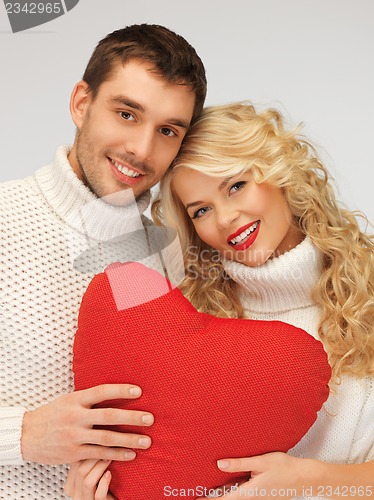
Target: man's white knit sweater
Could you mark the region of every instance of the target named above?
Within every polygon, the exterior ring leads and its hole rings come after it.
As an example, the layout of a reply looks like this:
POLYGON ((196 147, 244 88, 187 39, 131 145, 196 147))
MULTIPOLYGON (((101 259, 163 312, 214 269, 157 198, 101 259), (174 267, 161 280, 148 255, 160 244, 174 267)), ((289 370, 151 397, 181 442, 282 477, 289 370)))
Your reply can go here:
MULTIPOLYGON (((92 253, 97 243, 117 238, 125 233, 142 227, 140 214, 147 206, 147 195, 138 202, 138 209, 129 214, 128 207, 116 207, 97 199, 77 178, 67 160, 68 147, 60 147, 52 164, 38 170, 34 175, 23 180, 7 182, 0 185, 1 255, 0 284, 1 349, 0 455, 0 498, 10 500, 57 500, 65 498, 63 490, 67 466, 46 466, 23 462, 21 455, 20 440, 23 415, 26 410, 32 410, 73 389, 72 360, 72 347, 80 301, 93 274, 110 262, 103 257, 106 250, 92 253), (81 258, 79 269, 88 272, 79 272, 72 264, 81 258)), ((137 244, 132 250, 135 255, 140 254, 137 244)))
MULTIPOLYGON (((312 302, 311 292, 320 277, 321 263, 320 255, 308 237, 291 251, 256 268, 252 268, 235 262, 225 262, 225 270, 239 286, 246 317, 263 320, 280 320, 301 328, 318 339, 318 324, 321 310, 312 302)), ((316 423, 296 446, 290 451, 291 455, 313 458, 332 463, 360 463, 365 461, 374 460, 374 377, 359 378, 351 376, 343 376, 341 384, 330 395, 327 402, 319 413, 316 423)))

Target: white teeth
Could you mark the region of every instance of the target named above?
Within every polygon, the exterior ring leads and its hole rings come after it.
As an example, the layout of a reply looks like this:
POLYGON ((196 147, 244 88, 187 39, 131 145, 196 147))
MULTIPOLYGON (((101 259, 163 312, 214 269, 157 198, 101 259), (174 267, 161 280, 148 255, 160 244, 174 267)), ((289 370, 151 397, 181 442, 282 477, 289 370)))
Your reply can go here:
POLYGON ((113 160, 111 160, 112 162, 120 172, 127 176, 132 177, 137 177, 141 175, 141 174, 121 165, 115 161, 113 160))
POLYGON ((243 240, 258 227, 258 222, 256 222, 244 231, 239 235, 231 240, 230 241, 231 244, 235 245, 242 241, 243 240))

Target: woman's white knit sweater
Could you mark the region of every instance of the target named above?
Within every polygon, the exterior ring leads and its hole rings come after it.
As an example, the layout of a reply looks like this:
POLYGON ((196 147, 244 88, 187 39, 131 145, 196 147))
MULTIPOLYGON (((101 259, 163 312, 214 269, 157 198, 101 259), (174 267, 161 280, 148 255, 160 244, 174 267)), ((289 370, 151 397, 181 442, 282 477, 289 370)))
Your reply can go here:
MULTIPOLYGON (((73 389, 72 360, 72 347, 80 301, 94 271, 98 271, 111 261, 110 255, 102 256, 109 250, 99 245, 129 231, 143 227, 138 213, 146 208, 147 196, 141 199, 134 213, 128 213, 129 207, 116 207, 96 198, 76 177, 67 159, 68 148, 60 146, 52 164, 38 170, 35 175, 22 180, 0 184, 0 213, 1 227, 0 250, 1 257, 0 278, 1 357, 0 366, 0 498, 10 500, 57 500, 65 498, 63 490, 67 466, 46 466, 23 462, 20 447, 22 419, 25 411, 34 409, 73 389), (80 272, 73 267, 78 256, 80 260, 80 272)), ((139 245, 131 247, 131 239, 126 248, 139 255, 139 245)))
MULTIPOLYGON (((297 247, 257 268, 252 268, 235 262, 225 261, 225 270, 232 279, 238 283, 246 317, 263 320, 280 320, 301 328, 318 339, 318 324, 321 310, 312 302, 311 292, 320 277, 321 263, 320 255, 307 236, 297 247)), ((290 451, 291 455, 313 458, 332 463, 360 463, 365 461, 374 460, 374 377, 359 378, 351 376, 343 376, 342 381, 335 392, 331 392, 314 425, 299 443, 290 451)))

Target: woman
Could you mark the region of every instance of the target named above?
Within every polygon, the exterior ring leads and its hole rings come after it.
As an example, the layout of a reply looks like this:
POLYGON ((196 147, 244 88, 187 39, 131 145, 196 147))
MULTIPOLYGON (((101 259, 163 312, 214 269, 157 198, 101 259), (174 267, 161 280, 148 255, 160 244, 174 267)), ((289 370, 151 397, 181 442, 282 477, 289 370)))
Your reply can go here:
MULTIPOLYGON (((177 229, 184 253, 186 276, 181 286, 182 291, 199 311, 223 317, 240 317, 283 321, 302 328, 323 342, 333 371, 330 396, 313 427, 290 453, 272 453, 258 457, 239 459, 224 456, 217 466, 228 472, 248 471, 249 481, 227 497, 233 500, 247 496, 303 496, 363 498, 373 496, 374 458, 374 237, 361 231, 356 215, 338 205, 326 171, 311 145, 294 130, 286 130, 280 113, 270 109, 258 114, 250 104, 241 103, 208 108, 190 130, 179 155, 161 182, 160 194, 153 207, 155 221, 177 229), (313 459, 313 467, 304 458, 313 459)), ((103 465, 99 463, 90 469, 92 478, 108 491, 109 478, 103 475, 103 465)), ((75 475, 82 484, 84 473, 75 475)))
POLYGON ((186 277, 180 288, 198 310, 220 316, 281 320, 302 328, 323 341, 333 371, 332 394, 312 429, 289 454, 272 454, 237 461, 223 457, 219 465, 227 471, 246 470, 251 471, 251 480, 245 485, 250 489, 277 489, 296 488, 298 496, 305 494, 305 487, 309 486, 308 496, 343 497, 346 487, 350 497, 373 496, 374 466, 374 238, 362 231, 355 215, 337 204, 328 173, 311 146, 293 130, 286 130, 280 113, 270 109, 259 114, 249 103, 208 108, 191 129, 178 157, 161 182, 160 194, 152 209, 156 219, 178 230, 185 256, 186 277), (302 457, 315 458, 314 469, 304 470, 302 457))

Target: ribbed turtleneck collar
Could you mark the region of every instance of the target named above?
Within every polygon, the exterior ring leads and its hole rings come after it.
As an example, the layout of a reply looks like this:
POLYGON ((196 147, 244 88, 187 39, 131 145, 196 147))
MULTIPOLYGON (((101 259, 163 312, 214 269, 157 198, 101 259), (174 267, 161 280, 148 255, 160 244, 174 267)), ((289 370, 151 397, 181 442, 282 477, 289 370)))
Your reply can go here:
POLYGON ((134 203, 122 207, 111 205, 98 198, 78 179, 69 162, 67 156, 70 150, 69 146, 60 146, 56 152, 54 160, 51 164, 38 170, 35 174, 35 179, 46 200, 60 218, 70 226, 92 239, 105 241, 142 228, 140 215, 146 210, 150 200, 149 190, 134 203))
POLYGON ((282 255, 258 267, 251 267, 232 261, 224 261, 224 267, 226 272, 234 281, 238 283, 243 305, 245 309, 255 312, 282 312, 297 308, 310 306, 313 302, 311 295, 313 289, 317 283, 320 276, 322 264, 321 254, 312 243, 308 235, 299 245, 282 255))

